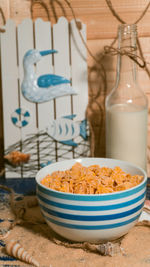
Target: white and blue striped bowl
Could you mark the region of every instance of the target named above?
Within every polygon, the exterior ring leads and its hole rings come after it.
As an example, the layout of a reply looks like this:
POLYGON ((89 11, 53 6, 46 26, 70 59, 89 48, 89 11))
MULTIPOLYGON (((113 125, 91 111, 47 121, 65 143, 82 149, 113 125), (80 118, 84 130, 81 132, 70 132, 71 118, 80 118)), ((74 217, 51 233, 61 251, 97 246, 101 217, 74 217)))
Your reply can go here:
POLYGON ((57 233, 70 240, 82 242, 85 241, 92 242, 109 241, 120 237, 127 233, 136 223, 141 213, 144 203, 146 195, 147 176, 144 170, 137 166, 123 161, 113 159, 101 158, 83 158, 81 159, 75 159, 58 162, 47 166, 43 168, 38 172, 36 177, 37 189, 37 196, 43 216, 50 227, 57 233), (53 171, 70 169, 75 162, 79 162, 85 166, 89 166, 95 164, 112 168, 116 166, 120 166, 122 170, 133 175, 136 174, 145 176, 142 183, 130 189, 123 191, 98 195, 93 195, 65 193, 53 190, 42 185, 40 182, 47 174, 51 174, 53 171))

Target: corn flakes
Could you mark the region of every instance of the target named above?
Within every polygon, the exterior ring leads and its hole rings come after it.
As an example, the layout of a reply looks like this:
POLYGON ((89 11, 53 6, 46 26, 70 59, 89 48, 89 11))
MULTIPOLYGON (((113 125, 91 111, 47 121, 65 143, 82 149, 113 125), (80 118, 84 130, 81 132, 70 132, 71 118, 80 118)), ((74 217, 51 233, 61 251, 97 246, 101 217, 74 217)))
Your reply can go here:
POLYGON ((143 176, 137 175, 132 175, 123 171, 120 167, 116 166, 115 168, 101 167, 98 165, 93 165, 86 167, 81 164, 77 162, 73 165, 71 169, 63 171, 56 171, 48 175, 42 179, 41 184, 49 188, 59 191, 68 193, 83 194, 96 194, 111 193, 128 189, 133 187, 141 183, 143 179, 143 176))

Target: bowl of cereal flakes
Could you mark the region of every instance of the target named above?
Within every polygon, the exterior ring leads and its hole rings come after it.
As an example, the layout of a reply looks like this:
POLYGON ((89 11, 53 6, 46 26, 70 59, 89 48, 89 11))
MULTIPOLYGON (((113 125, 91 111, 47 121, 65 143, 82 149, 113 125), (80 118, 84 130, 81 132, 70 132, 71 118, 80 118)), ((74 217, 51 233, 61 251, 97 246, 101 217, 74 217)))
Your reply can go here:
POLYGON ((106 158, 82 158, 78 159, 74 159, 53 163, 41 169, 36 176, 37 191, 36 192, 41 211, 47 223, 56 233, 69 240, 80 242, 104 242, 114 240, 126 234, 135 224, 138 220, 143 208, 146 195, 147 176, 145 171, 140 167, 124 161, 106 158))

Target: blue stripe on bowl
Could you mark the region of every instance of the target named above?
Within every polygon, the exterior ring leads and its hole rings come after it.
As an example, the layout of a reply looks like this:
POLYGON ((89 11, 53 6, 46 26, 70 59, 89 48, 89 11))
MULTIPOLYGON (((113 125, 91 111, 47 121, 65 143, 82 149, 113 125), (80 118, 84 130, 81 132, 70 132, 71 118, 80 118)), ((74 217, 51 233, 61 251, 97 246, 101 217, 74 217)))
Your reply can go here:
POLYGON ((81 230, 98 230, 111 229, 123 226, 131 223, 135 221, 139 218, 139 215, 136 216, 128 220, 123 222, 117 223, 106 225, 98 225, 94 226, 82 225, 77 225, 65 223, 54 220, 53 219, 48 217, 43 214, 43 215, 46 219, 47 220, 54 224, 64 227, 69 228, 81 230))
POLYGON ((38 190, 50 196, 57 198, 69 200, 84 201, 107 201, 112 200, 119 199, 130 196, 137 193, 146 187, 147 181, 146 181, 135 187, 132 188, 134 189, 129 189, 124 191, 106 194, 96 195, 84 195, 67 193, 63 193, 59 191, 55 191, 45 187, 42 185, 37 185, 37 193, 38 195, 38 190))
POLYGON ((131 205, 136 203, 144 198, 146 194, 146 190, 145 192, 136 198, 129 201, 117 204, 110 205, 106 206, 99 206, 101 205, 95 206, 91 206, 73 205, 67 204, 55 202, 41 196, 39 192, 38 197, 38 198, 43 201, 43 202, 52 206, 64 209, 72 210, 85 211, 100 211, 111 210, 123 208, 131 205))
POLYGON ((57 211, 52 210, 40 204, 41 208, 46 212, 49 214, 54 216, 57 217, 70 220, 83 221, 100 221, 113 220, 125 217, 130 215, 133 214, 138 211, 143 207, 144 203, 143 201, 143 203, 136 207, 132 209, 121 213, 106 215, 95 215, 91 216, 83 215, 78 215, 62 213, 57 211))

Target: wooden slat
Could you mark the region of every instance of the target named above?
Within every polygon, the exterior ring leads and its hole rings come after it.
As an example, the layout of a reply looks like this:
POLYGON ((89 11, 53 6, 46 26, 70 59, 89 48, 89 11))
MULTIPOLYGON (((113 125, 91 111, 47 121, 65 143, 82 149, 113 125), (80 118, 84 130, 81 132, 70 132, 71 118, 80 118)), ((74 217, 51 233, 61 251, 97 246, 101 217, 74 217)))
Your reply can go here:
MULTIPOLYGON (((80 122, 85 119, 86 115, 86 111, 88 103, 88 90, 87 63, 86 61, 87 57, 87 52, 85 47, 80 37, 79 31, 78 31, 74 20, 73 19, 70 23, 71 39, 71 63, 72 67, 71 71, 72 79, 72 85, 77 92, 77 95, 72 96, 73 100, 73 113, 77 115, 74 120, 80 122)), ((82 35, 85 42, 86 44, 86 26, 85 24, 81 24, 81 29, 80 31, 82 35)), ((84 149, 84 145, 76 149, 75 148, 75 153, 80 154, 84 149)), ((81 142, 83 137, 79 136, 74 141, 78 143, 81 142)))
MULTIPOLYGON (((70 58, 69 51, 70 53, 69 42, 69 32, 68 21, 63 17, 59 19, 58 23, 53 25, 53 41, 54 47, 58 52, 58 53, 54 55, 54 68, 55 74, 60 75, 70 80, 71 71, 70 66, 70 58)), ((70 115, 71 113, 71 103, 70 96, 64 96, 56 99, 56 109, 57 111, 56 116, 57 118, 61 116, 70 115), (63 109, 63 113, 62 115, 62 111, 63 109)))
MULTIPOLYGON (((45 22, 38 18, 35 22, 35 48, 39 50, 39 51, 52 49, 52 41, 51 30, 51 26, 50 22, 45 22)), ((44 131, 45 133, 49 120, 54 118, 54 108, 53 101, 49 101, 47 102, 38 104, 38 128, 39 132, 44 131)), ((36 71, 37 77, 41 75, 49 73, 53 73, 52 56, 53 55, 48 55, 44 57, 43 57, 40 62, 37 63, 36 71)), ((45 163, 50 160, 51 160, 51 150, 55 150, 54 144, 45 144, 44 147, 45 147, 43 150, 43 144, 41 144, 42 138, 43 137, 39 137, 39 152, 40 164, 45 163), (43 157, 43 155, 44 154, 47 156, 43 157)))
MULTIPOLYGON (((55 48, 58 52, 58 53, 54 55, 54 70, 55 74, 60 75, 68 79, 69 80, 71 79, 71 75, 70 56, 69 35, 69 28, 68 21, 63 17, 59 19, 58 23, 53 25, 53 40, 54 50, 55 48)), ((71 100, 71 96, 67 95, 69 96, 63 96, 59 98, 59 96, 56 100, 56 119, 67 115, 71 115, 72 113, 71 100)), ((61 160, 60 156, 63 152, 64 147, 58 143, 58 159, 61 160)), ((68 152, 67 155, 68 158, 72 158, 73 156, 72 152, 68 152)))
MULTIPOLYGON (((6 32, 2 34, 1 35, 1 54, 2 76, 2 84, 3 90, 2 94, 3 98, 3 110, 4 132, 4 149, 6 150, 12 144, 16 142, 21 139, 21 134, 20 129, 13 124, 11 120, 11 114, 17 109, 19 104, 18 87, 18 73, 16 43, 16 27, 13 21, 12 20, 8 20, 6 26, 6 32)), ((11 172, 7 172, 5 177, 13 177, 15 173, 11 172)), ((17 173, 16 176, 18 176, 17 173)))
MULTIPOLYGON (((22 127, 21 135, 22 141, 22 151, 25 153, 31 153, 33 156, 33 152, 29 145, 28 149, 25 144, 24 146, 24 141, 29 135, 37 132, 36 117, 36 107, 34 103, 32 103, 25 99, 21 92, 21 86, 23 79, 24 75, 23 62, 23 58, 26 52, 31 49, 33 48, 33 24, 31 19, 27 19, 22 22, 22 23, 18 25, 18 49, 19 69, 19 74, 20 94, 20 102, 21 108, 23 108, 28 111, 29 111, 30 115, 30 120, 28 125, 24 127, 22 127)), ((37 151, 37 147, 35 145, 34 150, 35 148, 35 154, 34 159, 31 157, 32 160, 35 160, 35 166, 36 168, 37 160, 37 155, 38 155, 37 151)), ((25 173, 25 176, 29 177, 29 173, 25 173)))
MULTIPOLYGON (((86 49, 82 41, 81 40, 80 36, 75 24, 74 20, 70 22, 71 28, 71 51, 72 77, 72 86, 74 87, 78 94, 74 96, 73 97, 73 111, 76 115, 76 111, 78 114, 78 115, 75 120, 81 120, 85 118, 85 113, 88 101, 88 94, 87 73, 87 65, 86 60, 87 56, 86 49), (80 113, 77 112, 79 109, 80 113)), ((85 24, 82 24, 82 28, 81 33, 86 43, 86 28, 85 24)))
MULTIPOLYGON (((2 105, 2 86, 1 73, 0 74, 0 169, 1 171, 4 167, 4 157, 3 159, 4 153, 4 146, 3 141, 4 139, 3 134, 4 136, 3 129, 3 122, 2 105)), ((9 0, 1 0, 1 7, 5 15, 5 18, 6 20, 10 18, 10 13, 9 0)), ((0 25, 1 27, 4 23, 2 16, 0 16, 0 25)), ((0 71, 1 72, 1 69, 0 71)))

